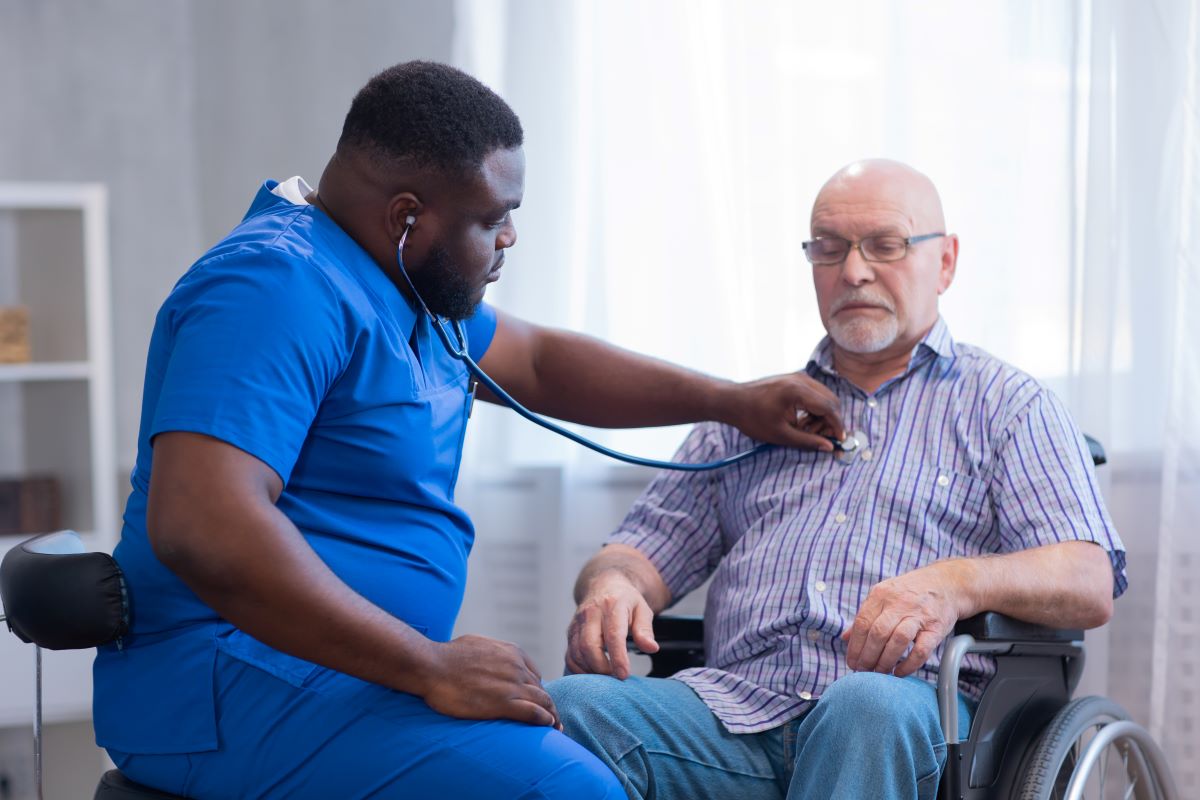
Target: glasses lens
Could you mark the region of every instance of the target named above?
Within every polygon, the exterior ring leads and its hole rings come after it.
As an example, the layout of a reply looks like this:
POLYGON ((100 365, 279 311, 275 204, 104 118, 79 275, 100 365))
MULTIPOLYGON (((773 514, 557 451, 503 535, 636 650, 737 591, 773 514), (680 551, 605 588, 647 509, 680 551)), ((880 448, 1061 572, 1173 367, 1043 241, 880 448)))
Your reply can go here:
POLYGON ((821 237, 807 243, 806 252, 811 263, 816 264, 829 264, 840 263, 846 256, 849 250, 849 244, 846 240, 835 237, 821 237))
POLYGON ((900 260, 905 256, 907 245, 903 237, 893 236, 879 236, 877 237, 869 237, 862 240, 861 247, 864 254, 867 259, 878 261, 893 261, 900 260))

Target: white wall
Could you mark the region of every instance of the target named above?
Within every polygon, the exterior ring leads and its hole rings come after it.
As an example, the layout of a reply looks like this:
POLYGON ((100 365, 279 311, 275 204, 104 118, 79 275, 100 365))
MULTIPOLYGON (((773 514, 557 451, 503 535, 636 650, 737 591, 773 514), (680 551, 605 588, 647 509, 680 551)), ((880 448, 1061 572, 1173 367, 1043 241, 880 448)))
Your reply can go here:
POLYGON ((134 460, 146 348, 157 307, 187 266, 240 219, 261 179, 302 174, 314 182, 332 150, 353 94, 374 72, 413 57, 449 61, 454 4, 401 0, 257 0, 251 4, 231 0, 11 0, 0 5, 0 180, 102 181, 111 192, 112 277, 118 450, 122 474, 134 460))
MULTIPOLYGON (((254 0, 6 0, 0 4, 0 180, 101 181, 109 186, 118 456, 111 479, 119 482, 123 504, 135 454, 146 351, 157 307, 186 267, 240 219, 261 180, 302 174, 314 183, 333 148, 353 94, 372 74, 389 65, 414 58, 450 60, 454 4, 412 0, 254 0)), ((88 797, 104 764, 87 722, 49 725, 46 744, 47 798, 88 797)), ((0 728, 0 771, 27 768, 17 779, 12 800, 33 796, 28 729, 0 728)), ((0 690, 33 694, 32 678, 0 690)))

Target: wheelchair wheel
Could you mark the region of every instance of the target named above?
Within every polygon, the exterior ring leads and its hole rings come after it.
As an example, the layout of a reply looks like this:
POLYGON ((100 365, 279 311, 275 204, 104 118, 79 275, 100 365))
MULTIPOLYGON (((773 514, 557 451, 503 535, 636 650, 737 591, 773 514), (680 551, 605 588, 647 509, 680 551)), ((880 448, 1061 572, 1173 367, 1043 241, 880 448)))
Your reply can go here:
POLYGON ((1140 800, 1155 800, 1163 796, 1159 780, 1148 764, 1139 742, 1130 737, 1117 737, 1100 752, 1099 758, 1081 765, 1081 759, 1089 744, 1105 726, 1131 719, 1121 707, 1107 698, 1090 696, 1071 701, 1052 719, 1025 757, 1022 768, 1024 779, 1014 797, 1018 800, 1065 800, 1073 777, 1081 766, 1089 771, 1077 780, 1082 783, 1082 794, 1075 796, 1100 800, 1111 798, 1136 798, 1140 800))

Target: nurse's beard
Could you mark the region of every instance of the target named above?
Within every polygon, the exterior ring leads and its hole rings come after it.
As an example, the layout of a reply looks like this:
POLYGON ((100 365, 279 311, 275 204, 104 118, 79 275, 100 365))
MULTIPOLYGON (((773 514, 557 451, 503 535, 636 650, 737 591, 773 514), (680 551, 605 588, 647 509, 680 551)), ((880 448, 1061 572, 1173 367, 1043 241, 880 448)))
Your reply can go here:
POLYGON ((452 320, 465 320, 473 316, 483 298, 460 273, 448 251, 440 245, 433 245, 430 250, 422 267, 416 274, 410 274, 413 284, 432 313, 452 320))

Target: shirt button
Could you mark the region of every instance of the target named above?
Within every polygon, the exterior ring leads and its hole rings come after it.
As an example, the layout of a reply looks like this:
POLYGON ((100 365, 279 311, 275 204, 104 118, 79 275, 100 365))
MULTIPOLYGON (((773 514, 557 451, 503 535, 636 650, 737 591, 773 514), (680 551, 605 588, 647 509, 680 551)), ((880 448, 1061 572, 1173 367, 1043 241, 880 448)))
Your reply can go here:
POLYGON ((820 632, 814 629, 810 629, 807 633, 808 640, 813 642, 817 641, 820 637, 820 632))
POLYGON ((872 409, 877 407, 878 403, 874 398, 867 399, 867 406, 872 409))
POLYGON ((817 581, 815 584, 815 589, 819 592, 824 592, 827 588, 827 584, 822 581, 817 581))
POLYGON ((839 524, 847 522, 847 515, 839 512, 839 513, 835 515, 835 522, 839 524))
POLYGON ((803 700, 807 701, 812 699, 812 694, 808 691, 802 691, 799 696, 803 700))
POLYGON ((938 486, 945 487, 949 485, 950 481, 949 477, 943 474, 938 476, 936 482, 938 486))
POLYGON ((865 461, 870 461, 873 457, 873 451, 869 449, 862 451, 861 458, 865 461))

